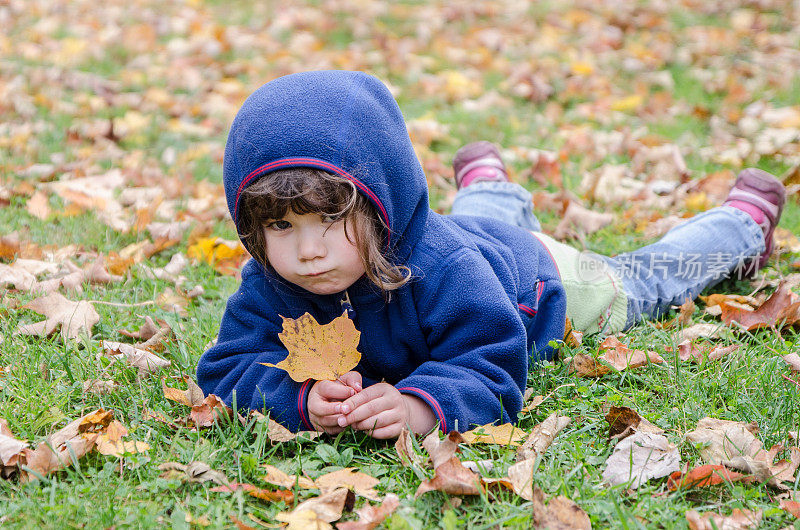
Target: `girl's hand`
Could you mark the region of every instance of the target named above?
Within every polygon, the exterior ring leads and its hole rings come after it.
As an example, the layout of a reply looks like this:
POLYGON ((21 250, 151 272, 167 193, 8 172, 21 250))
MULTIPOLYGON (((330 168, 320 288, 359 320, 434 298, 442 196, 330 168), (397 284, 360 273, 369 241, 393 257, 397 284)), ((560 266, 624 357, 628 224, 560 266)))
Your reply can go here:
POLYGON ((335 381, 316 381, 309 392, 307 403, 308 414, 312 424, 316 430, 330 434, 337 434, 344 429, 338 425, 338 420, 341 416, 342 401, 361 391, 362 378, 358 372, 351 371, 345 374, 335 381))
POLYGON ((408 425, 415 433, 422 433, 427 432, 435 426, 436 420, 432 410, 423 400, 414 396, 401 394, 395 387, 387 383, 377 383, 346 399, 341 405, 340 410, 342 414, 337 418, 337 426, 342 429, 348 425, 355 429, 366 431, 373 437, 378 439, 395 438, 400 434, 404 426, 408 425))

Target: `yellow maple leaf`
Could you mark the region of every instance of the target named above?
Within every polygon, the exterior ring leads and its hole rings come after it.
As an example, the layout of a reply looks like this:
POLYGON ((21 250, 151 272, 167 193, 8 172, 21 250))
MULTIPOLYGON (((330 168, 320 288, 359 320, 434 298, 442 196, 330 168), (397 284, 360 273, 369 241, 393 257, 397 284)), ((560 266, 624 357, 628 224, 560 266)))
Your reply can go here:
POLYGON ((527 435, 526 432, 513 426, 510 422, 502 425, 498 425, 488 424, 474 429, 463 434, 464 439, 468 444, 483 443, 487 443, 499 445, 507 445, 516 446, 520 445, 527 435))
POLYGON ((265 363, 261 364, 286 370, 294 381, 303 382, 309 379, 322 380, 335 380, 345 373, 353 369, 360 361, 361 353, 356 349, 361 335, 350 318, 344 313, 326 325, 320 325, 308 312, 297 319, 283 317, 283 331, 277 335, 289 352, 288 357, 277 364, 265 363))

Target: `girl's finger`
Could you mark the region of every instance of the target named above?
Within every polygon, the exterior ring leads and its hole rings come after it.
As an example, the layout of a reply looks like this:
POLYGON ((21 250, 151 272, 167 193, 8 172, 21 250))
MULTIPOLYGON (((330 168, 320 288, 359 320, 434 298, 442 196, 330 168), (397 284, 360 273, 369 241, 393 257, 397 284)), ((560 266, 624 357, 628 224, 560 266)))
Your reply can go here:
POLYGON ((369 432, 377 430, 399 422, 399 414, 393 410, 385 410, 376 415, 367 418, 359 422, 351 424, 352 428, 363 431, 369 432))
POLYGON ((362 378, 360 373, 354 371, 350 371, 341 376, 339 379, 341 382, 358 392, 362 391, 362 378))
POLYGON ((316 399, 312 402, 309 403, 308 409, 309 413, 318 416, 339 415, 341 412, 341 402, 316 399))
POLYGON ((384 427, 376 429, 369 433, 373 438, 378 439, 386 439, 397 438, 400 434, 402 430, 402 424, 398 423, 394 423, 384 427))
POLYGON ((334 400, 342 401, 349 398, 357 392, 352 388, 339 381, 320 381, 315 387, 320 396, 329 401, 334 400))
POLYGON ((338 421, 341 415, 335 414, 333 415, 328 415, 316 416, 312 422, 320 426, 325 428, 334 427, 341 430, 342 429, 338 421))
MULTIPOLYGON (((351 412, 344 415, 346 423, 342 425, 342 421, 338 422, 340 426, 348 425, 353 425, 361 422, 369 418, 376 416, 385 411, 393 408, 393 403, 383 395, 359 405, 351 412)), ((346 411, 345 404, 342 404, 342 412, 346 411)))

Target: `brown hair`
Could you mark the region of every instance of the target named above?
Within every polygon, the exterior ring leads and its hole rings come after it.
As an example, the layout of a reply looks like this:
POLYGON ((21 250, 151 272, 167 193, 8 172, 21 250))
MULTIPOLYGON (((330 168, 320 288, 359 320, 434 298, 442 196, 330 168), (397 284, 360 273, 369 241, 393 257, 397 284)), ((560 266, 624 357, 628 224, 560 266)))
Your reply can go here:
POLYGON ((243 191, 240 201, 240 231, 243 241, 254 258, 261 264, 270 268, 266 255, 266 242, 263 231, 263 223, 267 220, 282 219, 290 209, 300 215, 311 213, 343 217, 345 224, 345 232, 349 240, 348 222, 352 223, 355 246, 361 258, 368 279, 374 284, 389 298, 389 292, 406 284, 411 279, 410 268, 393 264, 382 252, 386 242, 388 229, 368 199, 360 194, 352 182, 340 176, 313 168, 297 167, 274 171, 263 176, 243 191))

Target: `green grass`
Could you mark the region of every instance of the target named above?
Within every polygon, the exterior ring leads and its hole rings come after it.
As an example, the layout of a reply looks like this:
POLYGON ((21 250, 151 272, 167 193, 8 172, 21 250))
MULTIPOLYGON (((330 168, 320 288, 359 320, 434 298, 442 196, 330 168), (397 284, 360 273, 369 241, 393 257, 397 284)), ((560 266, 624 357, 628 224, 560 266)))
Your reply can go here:
MULTIPOLYGON (((712 144, 710 119, 764 98, 776 107, 800 104, 800 78, 794 73, 777 85, 765 81, 770 65, 753 61, 750 66, 764 76, 747 102, 728 104, 725 91, 709 93, 684 62, 667 56, 663 68, 673 76, 672 99, 690 111, 652 118, 640 109, 614 114, 583 115, 580 110, 630 94, 640 75, 622 68, 622 52, 595 75, 607 77, 611 93, 579 88, 568 94, 570 61, 593 52, 594 41, 584 33, 597 19, 624 28, 622 44, 646 43, 661 30, 670 35, 676 48, 684 47, 690 27, 730 27, 726 16, 685 7, 670 9, 652 31, 629 23, 651 7, 643 1, 634 15, 615 14, 603 6, 578 8, 555 2, 536 2, 513 18, 482 4, 459 6, 414 1, 369 13, 345 1, 338 12, 328 13, 325 1, 303 4, 324 14, 318 19, 277 3, 191 1, 175 6, 143 1, 147 8, 111 0, 87 10, 82 20, 66 21, 63 9, 12 14, 8 35, 14 44, 58 46, 59 38, 84 38, 102 29, 107 19, 122 27, 138 23, 158 26, 157 53, 133 51, 121 40, 84 58, 71 68, 121 82, 120 98, 95 112, 81 106, 75 115, 53 103, 85 101, 91 90, 33 83, 33 70, 56 67, 47 53, 39 62, 15 46, 0 65, 0 93, 18 75, 36 110, 32 118, 18 114, 11 98, 0 99, 0 127, 35 123, 35 133, 17 144, 0 134, 0 187, 12 195, 0 208, 0 236, 14 231, 39 246, 55 249, 76 244, 77 252, 111 253, 144 238, 144 234, 115 232, 91 212, 42 221, 28 214, 26 184, 43 185, 20 176, 26 167, 62 157, 82 175, 123 167, 131 177, 159 169, 165 178, 189 175, 183 182, 221 182, 221 165, 212 153, 185 164, 166 165, 160 157, 170 147, 179 156, 202 141, 224 146, 227 121, 203 107, 216 78, 235 78, 250 89, 285 72, 335 64, 348 54, 369 57, 368 66, 401 90, 397 98, 406 119, 431 118, 449 126, 449 135, 428 147, 447 162, 462 143, 486 138, 507 147, 534 147, 558 152, 566 146, 563 131, 586 125, 597 131, 640 130, 679 145, 695 178, 730 167, 702 158, 699 150, 712 144), (138 162, 124 162, 118 151, 99 151, 104 143, 68 134, 69 129, 89 119, 119 117, 136 107, 135 96, 152 87, 163 87, 194 105, 186 120, 210 123, 223 133, 200 139, 167 129, 173 108, 145 112, 152 124, 116 146, 124 154, 138 153, 138 162), (490 57, 505 59, 479 69, 483 91, 494 90, 512 102, 510 107, 471 111, 440 93, 426 94, 423 81, 444 71, 476 68, 451 49, 478 50, 478 30, 499 30, 509 41, 490 57), (247 48, 225 48, 217 59, 197 53, 181 58, 181 68, 199 68, 208 75, 198 90, 170 89, 168 42, 204 34, 225 40, 225 30, 256 35, 247 48), (554 58, 563 70, 551 80, 557 92, 545 103, 533 103, 510 93, 503 83, 517 66, 554 58), (304 26, 325 44, 309 56, 291 55, 292 23, 304 26), (421 9, 433 6, 442 17, 426 45, 398 52, 434 19, 421 9), (48 16, 58 19, 53 35, 37 34, 36 24, 48 16), (553 50, 536 39, 564 24, 553 50), (125 85, 128 74, 147 71, 146 81, 125 85), (548 105, 559 106, 565 113, 548 119, 548 105), (565 22, 586 15, 587 23, 565 22)), ((101 320, 90 337, 77 341, 14 336, 17 325, 41 320, 41 316, 23 307, 34 294, 0 291, 0 415, 17 437, 36 443, 75 418, 98 407, 109 409, 130 431, 129 438, 149 443, 149 452, 120 459, 93 452, 66 469, 29 484, 0 479, 0 526, 11 528, 199 528, 186 519, 206 517, 212 528, 232 528, 231 515, 258 528, 249 515, 270 523, 289 506, 257 500, 241 493, 212 493, 210 484, 191 484, 159 477, 161 462, 202 460, 234 481, 264 486, 262 463, 314 478, 342 467, 355 467, 381 480, 378 492, 399 494, 402 506, 383 525, 389 529, 530 527, 532 504, 505 490, 465 499, 460 505, 438 491, 414 499, 414 491, 431 470, 402 467, 391 442, 376 441, 362 433, 347 431, 337 436, 278 444, 268 441, 264 423, 225 421, 200 432, 158 422, 151 414, 161 414, 173 423, 189 415, 189 409, 164 398, 159 379, 179 387, 181 376, 194 374, 199 356, 216 335, 227 298, 239 286, 236 278, 218 275, 209 265, 195 264, 185 269, 186 286, 202 285, 205 294, 191 302, 184 317, 153 305, 126 307, 96 304, 101 320), (129 342, 118 330, 137 330, 144 315, 166 320, 175 332, 162 353, 173 365, 153 377, 139 378, 136 370, 102 356, 101 340, 129 342), (120 385, 114 392, 101 396, 83 392, 83 381, 109 378, 120 385)), ((787 432, 800 426, 800 390, 781 376, 790 374, 779 356, 799 349, 798 331, 726 332, 720 343, 741 345, 739 351, 719 361, 692 366, 675 360, 676 331, 645 322, 629 331, 625 340, 631 347, 654 350, 667 362, 596 379, 575 378, 561 361, 531 366, 528 386, 548 400, 520 418, 519 426, 527 431, 555 411, 573 419, 538 463, 535 479, 547 496, 566 495, 588 512, 595 528, 688 528, 683 514, 690 509, 728 513, 734 508, 764 509, 763 528, 799 527, 792 517, 778 508, 775 492, 762 485, 726 484, 707 489, 666 494, 665 479, 651 480, 635 491, 601 486, 602 469, 612 450, 603 413, 608 405, 628 405, 666 432, 689 466, 703 463, 698 450, 682 438, 704 416, 758 423, 765 447, 786 441, 787 432)), ((152 301, 172 284, 147 278, 135 265, 120 283, 63 293, 67 298, 136 304, 152 301)), ((601 206, 616 214, 616 222, 586 239, 588 249, 612 255, 649 243, 621 218, 629 205, 601 206)), ((576 190, 586 173, 606 163, 630 164, 628 152, 599 159, 590 151, 569 151, 561 168, 567 189, 576 190)), ((493 461, 489 477, 502 477, 515 459, 511 449, 483 445, 462 447, 461 459, 493 461)), ((786 207, 780 226, 800 234, 800 207, 794 198, 786 207)), ((780 175, 791 166, 791 160, 763 157, 752 163, 780 175)), ((769 12, 767 32, 784 33, 798 21, 769 12)), ((147 261, 149 266, 164 266, 175 251, 187 251, 187 239, 147 261)), ((600 337, 587 337, 578 349, 562 348, 561 356, 596 352, 600 337)), ((212 234, 232 240, 236 233, 228 220, 212 219, 212 234)), ((729 280, 712 289, 716 292, 750 293, 750 283, 729 280)), ((749 60, 746 48, 727 49, 724 65, 749 60)), ((445 204, 449 190, 433 187, 431 205, 445 204)), ((546 230, 552 230, 560 219, 544 212, 540 218, 546 230)), ((797 255, 791 255, 778 267, 786 275, 797 255)), ((527 165, 516 161, 511 172, 522 175, 527 165)), ((50 205, 57 213, 65 204, 53 196, 50 205)), ((317 493, 295 491, 300 501, 317 493)), ((697 312, 695 321, 718 322, 697 312)), ((663 88, 647 87, 650 97, 663 88)))

